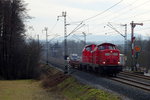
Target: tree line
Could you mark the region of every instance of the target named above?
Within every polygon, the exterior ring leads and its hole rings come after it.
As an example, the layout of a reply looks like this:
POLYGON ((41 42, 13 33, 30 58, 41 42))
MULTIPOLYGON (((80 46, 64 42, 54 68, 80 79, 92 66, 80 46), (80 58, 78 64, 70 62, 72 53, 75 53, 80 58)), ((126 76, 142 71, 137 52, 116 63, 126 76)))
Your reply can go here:
POLYGON ((0 0, 0 79, 17 79, 32 78, 37 76, 38 74, 37 68, 40 57, 41 46, 39 46, 38 42, 32 39, 30 40, 26 40, 25 30, 25 26, 24 21, 29 18, 30 18, 26 12, 26 4, 21 0, 0 0))

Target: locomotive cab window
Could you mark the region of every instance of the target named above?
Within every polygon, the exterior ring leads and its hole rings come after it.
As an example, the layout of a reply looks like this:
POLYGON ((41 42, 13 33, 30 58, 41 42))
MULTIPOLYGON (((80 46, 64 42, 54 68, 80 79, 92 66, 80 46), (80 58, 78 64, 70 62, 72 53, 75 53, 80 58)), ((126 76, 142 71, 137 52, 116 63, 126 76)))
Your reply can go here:
POLYGON ((116 49, 115 46, 110 46, 112 45, 108 46, 108 49, 115 50, 116 49))
POLYGON ((98 50, 107 50, 105 49, 115 50, 117 48, 115 46, 109 45, 102 45, 104 46, 100 46, 99 45, 98 50))
POLYGON ((99 45, 98 50, 105 50, 107 48, 104 46, 100 46, 99 45))
POLYGON ((91 47, 87 47, 86 49, 87 51, 91 51, 93 49, 91 47))

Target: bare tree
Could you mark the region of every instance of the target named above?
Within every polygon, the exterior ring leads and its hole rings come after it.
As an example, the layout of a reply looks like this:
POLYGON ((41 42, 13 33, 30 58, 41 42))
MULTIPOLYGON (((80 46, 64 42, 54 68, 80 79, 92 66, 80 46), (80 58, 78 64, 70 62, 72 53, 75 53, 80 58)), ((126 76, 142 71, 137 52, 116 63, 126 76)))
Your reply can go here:
POLYGON ((4 1, 0 1, 0 76, 5 78, 8 79, 28 78, 32 78, 33 77, 35 72, 33 72, 35 68, 35 67, 38 63, 40 51, 39 48, 35 48, 35 47, 38 43, 32 41, 28 42, 26 42, 25 37, 25 27, 24 20, 27 18, 29 18, 26 12, 26 6, 23 2, 22 0, 2 0, 4 1))

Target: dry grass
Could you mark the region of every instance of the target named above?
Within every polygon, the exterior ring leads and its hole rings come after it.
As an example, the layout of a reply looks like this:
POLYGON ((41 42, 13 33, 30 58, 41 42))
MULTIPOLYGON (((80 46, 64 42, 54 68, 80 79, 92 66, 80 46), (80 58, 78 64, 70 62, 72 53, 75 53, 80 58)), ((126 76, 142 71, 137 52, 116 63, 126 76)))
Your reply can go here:
POLYGON ((40 87, 40 83, 39 81, 29 80, 19 80, 15 81, 0 81, 0 100, 63 100, 62 97, 61 97, 58 95, 57 94, 48 92, 44 89, 40 87))

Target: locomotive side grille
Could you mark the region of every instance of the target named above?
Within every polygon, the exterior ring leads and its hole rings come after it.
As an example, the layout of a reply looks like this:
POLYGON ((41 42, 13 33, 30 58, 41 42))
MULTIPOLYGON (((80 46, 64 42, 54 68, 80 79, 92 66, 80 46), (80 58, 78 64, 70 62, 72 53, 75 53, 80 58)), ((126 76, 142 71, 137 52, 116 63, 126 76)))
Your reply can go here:
POLYGON ((118 56, 120 54, 117 53, 113 53, 113 56, 118 56))
POLYGON ((110 59, 108 59, 107 58, 106 63, 110 63, 110 59))
POLYGON ((106 63, 109 64, 117 63, 117 60, 115 59, 106 59, 106 63))
POLYGON ((114 60, 112 61, 115 63, 118 61, 114 60))

